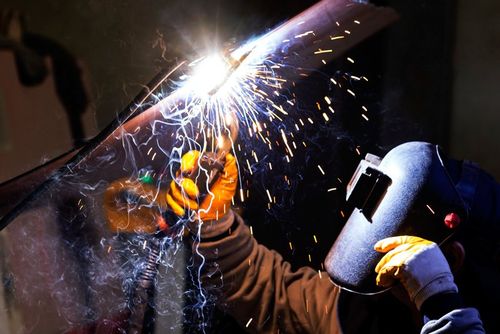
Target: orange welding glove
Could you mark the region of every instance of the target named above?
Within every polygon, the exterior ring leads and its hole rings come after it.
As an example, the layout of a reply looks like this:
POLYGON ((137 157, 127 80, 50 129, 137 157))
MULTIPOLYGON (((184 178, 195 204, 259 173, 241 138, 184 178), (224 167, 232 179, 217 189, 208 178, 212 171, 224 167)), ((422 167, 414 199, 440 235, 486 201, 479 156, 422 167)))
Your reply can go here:
POLYGON ((436 243, 414 236, 397 236, 380 240, 375 244, 374 249, 379 252, 386 253, 376 266, 375 270, 377 274, 376 281, 377 285, 387 287, 391 285, 397 280, 403 285, 411 300, 420 309, 425 300, 434 295, 442 293, 454 292, 458 292, 457 286, 455 285, 452 273, 446 259, 436 243))
POLYGON ((178 216, 184 216, 187 210, 191 210, 195 212, 197 217, 203 221, 217 220, 223 217, 229 211, 232 199, 235 194, 237 188, 238 172, 235 158, 232 154, 228 153, 225 158, 225 164, 221 174, 212 186, 208 194, 207 193, 200 204, 198 199, 200 195, 198 185, 191 179, 183 176, 198 168, 201 156, 199 151, 194 150, 188 152, 182 157, 180 170, 177 174, 177 178, 171 182, 170 188, 166 196, 167 201, 169 208, 175 212, 178 216))
POLYGON ((162 214, 166 209, 165 195, 166 191, 158 188, 152 185, 143 183, 137 180, 135 182, 125 178, 112 182, 106 190, 104 194, 104 199, 103 203, 104 213, 107 219, 108 227, 112 232, 129 233, 155 233, 158 229, 162 230, 166 230, 168 226, 162 214))

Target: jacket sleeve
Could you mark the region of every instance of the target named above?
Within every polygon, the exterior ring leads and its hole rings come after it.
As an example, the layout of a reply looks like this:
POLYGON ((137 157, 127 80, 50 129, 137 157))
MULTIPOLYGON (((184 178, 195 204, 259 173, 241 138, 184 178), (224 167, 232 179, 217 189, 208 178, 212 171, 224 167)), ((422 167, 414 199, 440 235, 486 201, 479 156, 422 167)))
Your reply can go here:
POLYGON ((291 266, 276 252, 257 244, 239 216, 230 212, 224 220, 212 224, 204 223, 198 232, 201 242, 193 242, 193 253, 199 257, 203 263, 202 276, 205 287, 218 295, 219 301, 244 329, 252 333, 340 333, 337 317, 337 306, 338 288, 331 283, 326 273, 317 272, 307 267, 292 272, 291 266))
POLYGON ((426 323, 421 330, 421 334, 461 333, 466 334, 481 334, 485 333, 484 329, 477 310, 473 308, 465 308, 463 309, 457 309, 450 312, 435 320, 431 320, 426 323))

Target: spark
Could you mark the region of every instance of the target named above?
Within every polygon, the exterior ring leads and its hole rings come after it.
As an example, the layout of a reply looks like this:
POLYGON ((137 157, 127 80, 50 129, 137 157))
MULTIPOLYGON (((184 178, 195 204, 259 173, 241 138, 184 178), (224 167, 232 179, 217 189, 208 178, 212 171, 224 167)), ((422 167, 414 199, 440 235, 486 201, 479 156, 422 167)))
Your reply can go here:
POLYGON ((249 171, 252 176, 253 174, 252 168, 248 159, 246 159, 247 164, 248 168, 249 171))
POLYGON ((330 188, 326 191, 328 192, 332 192, 337 190, 337 189, 335 186, 334 188, 330 188))
POLYGON ((317 165, 318 168, 323 175, 326 175, 323 169, 320 165, 317 165))
POLYGON ((308 31, 306 32, 295 36, 295 38, 300 38, 304 37, 308 35, 314 35, 314 33, 311 29, 311 31, 308 31))
POLYGON ((289 153, 291 157, 293 157, 293 153, 290 147, 289 146, 288 141, 285 134, 283 130, 281 128, 281 133, 283 141, 288 150, 289 153))
POLYGON ((431 206, 427 204, 426 206, 432 214, 435 214, 435 211, 430 207, 431 206))
POLYGON ((255 152, 256 151, 252 151, 253 154, 251 155, 253 155, 256 162, 257 164, 259 162, 258 158, 255 152))
POLYGON ((254 318, 250 318, 246 324, 246 326, 244 327, 248 328, 251 323, 253 319, 254 318))
POLYGON ((266 188, 267 197, 268 195, 269 202, 273 202, 271 195, 268 188, 267 190, 266 188))
POLYGON ((333 49, 328 49, 322 50, 324 49, 317 49, 319 50, 314 52, 315 55, 319 54, 328 53, 332 53, 333 51, 333 49))
POLYGON ((287 115, 289 114, 283 109, 284 108, 280 105, 281 106, 278 106, 273 103, 272 106, 277 110, 281 112, 282 114, 287 115))

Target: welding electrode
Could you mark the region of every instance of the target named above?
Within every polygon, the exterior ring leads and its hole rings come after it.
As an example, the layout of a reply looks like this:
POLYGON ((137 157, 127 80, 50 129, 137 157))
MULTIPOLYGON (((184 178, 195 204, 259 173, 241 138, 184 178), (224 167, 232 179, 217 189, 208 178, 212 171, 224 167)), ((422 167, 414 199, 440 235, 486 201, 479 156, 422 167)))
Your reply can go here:
POLYGON ((233 57, 228 53, 225 54, 223 59, 224 59, 227 64, 228 62, 229 67, 226 74, 221 82, 213 88, 208 92, 209 95, 213 95, 226 83, 228 79, 238 68, 241 64, 248 56, 251 52, 253 50, 250 50, 244 54, 238 59, 236 59, 233 57))

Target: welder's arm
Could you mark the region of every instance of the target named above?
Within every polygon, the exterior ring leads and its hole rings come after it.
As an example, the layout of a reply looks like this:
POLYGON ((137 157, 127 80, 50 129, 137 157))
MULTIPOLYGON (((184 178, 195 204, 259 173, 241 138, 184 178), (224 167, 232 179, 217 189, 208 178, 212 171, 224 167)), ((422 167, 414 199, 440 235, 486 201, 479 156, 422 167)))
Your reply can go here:
MULTIPOLYGON (((185 214, 187 210, 197 210, 190 228, 193 240, 193 253, 199 262, 203 262, 202 271, 203 287, 218 297, 218 304, 227 310, 247 331, 257 333, 299 333, 338 333, 336 304, 338 291, 329 280, 326 274, 321 275, 310 268, 304 268, 293 272, 290 265, 277 253, 257 244, 240 217, 229 209, 232 197, 236 189, 237 170, 234 157, 227 155, 224 169, 220 178, 211 189, 212 206, 204 202, 200 204, 196 203, 197 187, 193 182, 179 179, 172 183, 167 200, 170 206, 179 214, 185 214)), ((189 153, 182 158, 180 176, 198 161, 196 153, 189 153)))
POLYGON ((465 308, 458 293, 458 289, 446 259, 436 243, 420 238, 412 236, 397 236, 381 240, 375 244, 375 250, 386 253, 376 267, 377 276, 376 283, 381 286, 391 286, 396 279, 402 284, 412 301, 425 317, 429 320, 422 329, 422 334, 441 333, 485 333, 477 310, 470 308, 465 308))
POLYGON ((201 242, 193 244, 193 253, 200 252, 205 258, 204 281, 212 291, 220 291, 220 304, 227 307, 227 311, 249 332, 258 333, 295 333, 338 333, 336 302, 339 291, 329 280, 326 274, 320 275, 310 268, 302 268, 297 271, 292 271, 291 267, 278 253, 258 244, 252 236, 240 217, 230 211, 221 223, 226 226, 231 225, 231 229, 218 236, 207 238, 201 233, 201 242))

